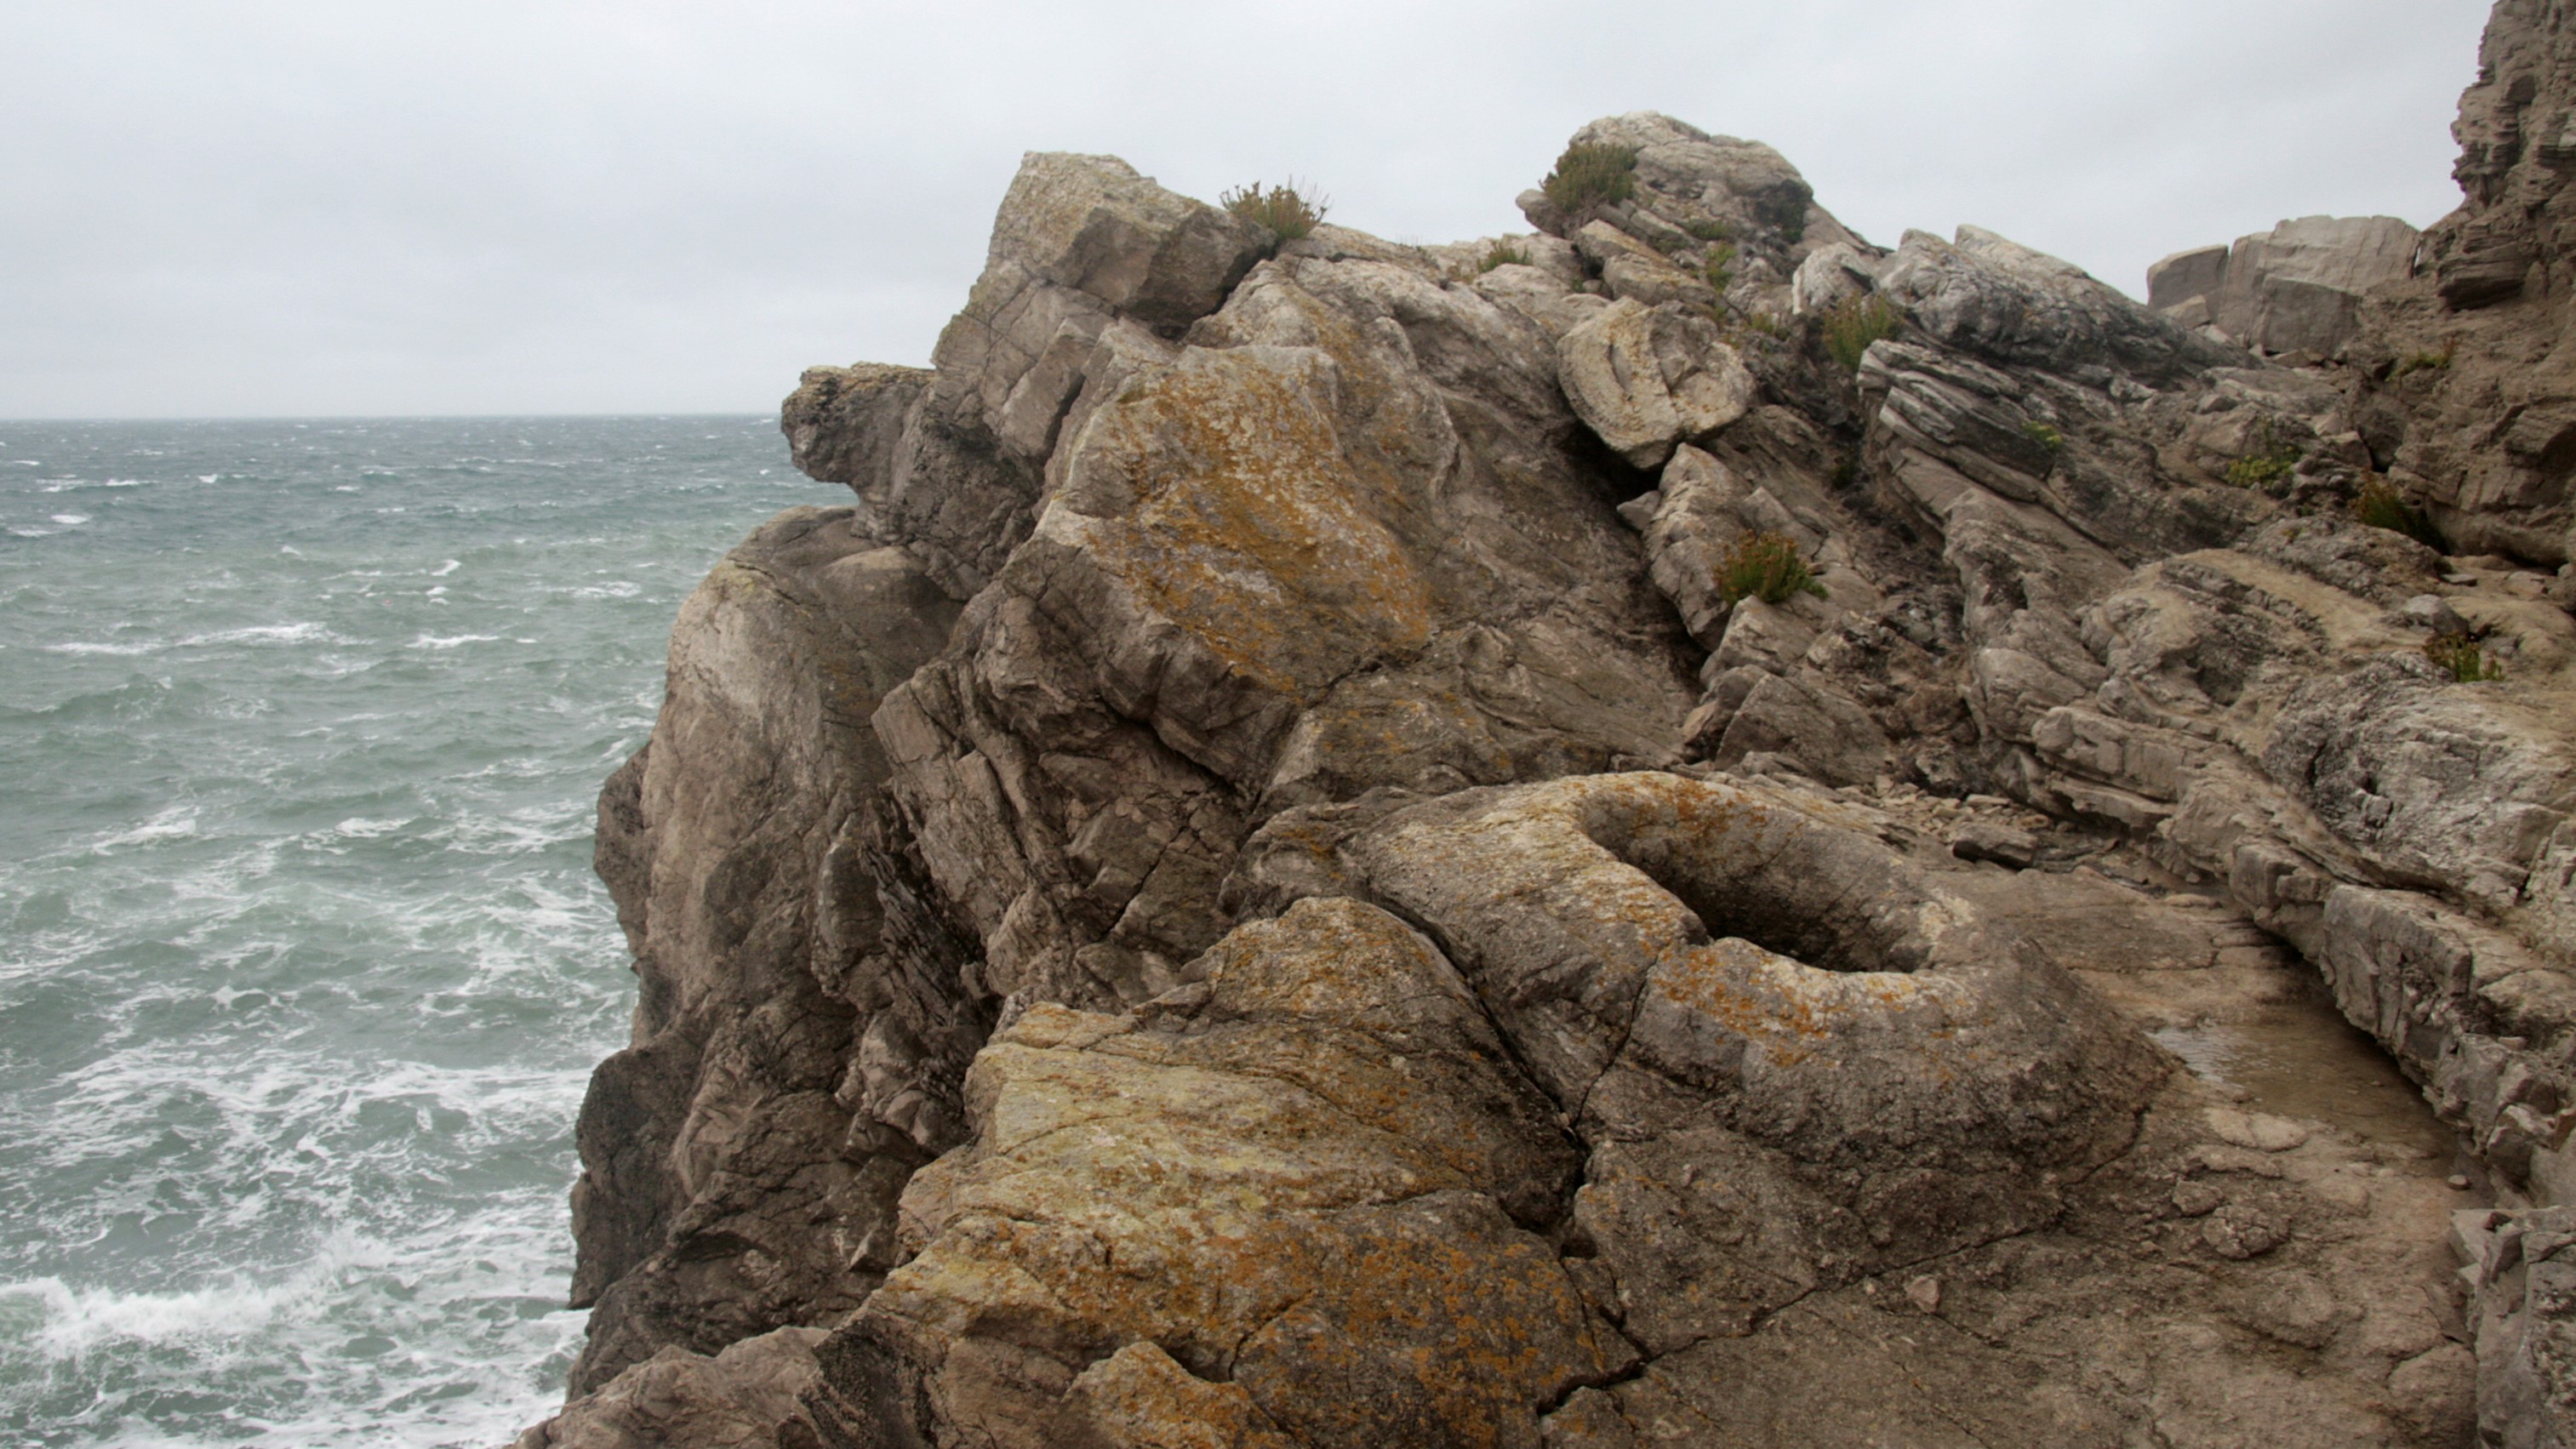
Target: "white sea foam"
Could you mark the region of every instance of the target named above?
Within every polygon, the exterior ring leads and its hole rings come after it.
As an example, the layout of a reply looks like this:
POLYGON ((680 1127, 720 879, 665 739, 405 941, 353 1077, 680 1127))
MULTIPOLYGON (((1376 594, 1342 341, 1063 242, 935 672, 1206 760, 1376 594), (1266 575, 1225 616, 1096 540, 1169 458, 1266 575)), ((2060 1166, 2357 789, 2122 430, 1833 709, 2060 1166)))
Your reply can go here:
POLYGON ((296 644, 318 642, 352 643, 315 621, 288 624, 252 626, 189 636, 179 641, 178 647, 189 648, 228 644, 296 644))
POLYGON ((302 622, 290 624, 253 626, 186 636, 177 640, 103 641, 66 641, 40 646, 47 652, 70 655, 140 656, 169 650, 232 645, 302 644, 319 642, 345 644, 357 642, 336 634, 317 622, 302 622))
POLYGON ((456 571, 461 565, 461 561, 451 558, 444 561, 440 567, 430 572, 428 576, 433 577, 443 577, 456 571))
POLYGON ((450 636, 438 636, 424 632, 410 643, 409 648, 420 649, 446 650, 477 642, 499 642, 501 635, 465 634, 450 636))
POLYGON ((120 847, 145 844, 155 841, 195 836, 199 831, 199 813, 193 806, 168 806, 138 826, 100 838, 91 844, 92 853, 103 854, 120 847))
POLYGON ((68 513, 50 515, 50 521, 67 526, 80 526, 93 520, 91 515, 68 513))
POLYGON ((55 1277, 0 1285, 0 1297, 31 1298, 41 1305, 43 1319, 34 1339, 50 1357, 77 1359, 116 1339, 150 1343, 244 1334, 265 1326, 281 1307, 292 1302, 298 1289, 288 1285, 266 1288, 241 1285, 173 1293, 124 1293, 111 1290, 74 1290, 55 1277))

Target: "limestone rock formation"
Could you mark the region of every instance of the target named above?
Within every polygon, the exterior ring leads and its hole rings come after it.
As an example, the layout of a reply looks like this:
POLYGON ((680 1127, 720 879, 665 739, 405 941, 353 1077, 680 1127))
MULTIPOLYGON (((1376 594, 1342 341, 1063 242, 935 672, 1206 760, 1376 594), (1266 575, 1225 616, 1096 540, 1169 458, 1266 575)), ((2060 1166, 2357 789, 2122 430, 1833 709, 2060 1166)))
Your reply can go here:
POLYGON ((1974 227, 1877 248, 1838 224, 1779 153, 1647 112, 1592 123, 1574 141, 1634 152, 1634 195, 1572 213, 1524 194, 1535 236, 1419 249, 1330 225, 1290 242, 1100 157, 1031 155, 1003 199, 984 273, 927 368, 814 368, 781 413, 798 466, 856 495, 755 531, 683 609, 653 741, 603 792, 599 852, 643 981, 634 1045, 601 1066, 582 1120, 576 1298, 597 1305, 567 1411, 523 1443, 890 1446, 2412 1445, 2569 1442, 2576 1307, 2558 1281, 2576 1184, 2576 585, 2567 563, 2576 391, 2564 378, 2554 125, 2576 98, 2576 43, 2551 6, 2504 0, 2460 122, 2465 207, 2418 238, 2401 223, 2308 221, 2161 265, 2145 307, 2069 265, 1974 227))
POLYGON ((2269 233, 2240 237, 2231 248, 2203 248, 2170 256, 2149 269, 2149 306, 2187 327, 2211 326, 2232 339, 2268 353, 2310 352, 2331 358, 2361 335, 2361 307, 2370 288, 2407 279, 2414 273, 2419 232, 2393 217, 2337 218, 2318 216, 2283 221, 2269 233))

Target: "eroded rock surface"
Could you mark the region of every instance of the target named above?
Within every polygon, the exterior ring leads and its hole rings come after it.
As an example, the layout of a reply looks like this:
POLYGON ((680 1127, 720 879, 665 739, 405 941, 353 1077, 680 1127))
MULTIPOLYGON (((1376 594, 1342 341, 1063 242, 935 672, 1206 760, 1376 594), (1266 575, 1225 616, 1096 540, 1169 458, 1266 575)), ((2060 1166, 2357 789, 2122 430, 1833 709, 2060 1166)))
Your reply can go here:
POLYGON ((924 1446, 2467 1444, 2566 1443, 2575 1395, 2556 1273, 2576 1171, 2576 580, 2565 573, 2576 392, 2560 386, 2557 117, 2576 100, 2576 48, 2552 8, 2505 0, 2462 114, 2464 209, 2426 231, 2312 220, 2161 266, 2151 309, 2069 265, 1973 227, 1878 248, 1839 225, 1779 153, 1647 112, 1593 122, 1575 141, 1634 149, 1633 196, 1568 212, 1524 194, 1536 236, 1410 248, 1330 225, 1290 242, 1097 156, 1027 157, 997 217, 985 272, 928 368, 815 368, 781 413, 797 464, 857 501, 782 515, 735 551, 682 612, 654 740, 603 793, 600 855, 643 979, 635 1045, 602 1065, 583 1117, 577 1298, 598 1305, 568 1410, 527 1442, 924 1446), (1746 571, 1788 548, 1804 576, 1746 571))

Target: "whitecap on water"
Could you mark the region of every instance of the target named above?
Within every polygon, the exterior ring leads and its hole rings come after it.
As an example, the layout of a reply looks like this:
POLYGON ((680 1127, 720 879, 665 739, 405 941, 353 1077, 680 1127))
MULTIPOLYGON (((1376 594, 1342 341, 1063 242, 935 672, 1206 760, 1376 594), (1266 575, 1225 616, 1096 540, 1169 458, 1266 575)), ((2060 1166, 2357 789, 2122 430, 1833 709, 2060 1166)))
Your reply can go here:
POLYGON ((50 515, 50 521, 67 526, 80 526, 93 520, 91 515, 68 513, 50 515))
POLYGON ((440 567, 429 572, 428 577, 443 577, 456 571, 461 565, 461 561, 451 558, 444 561, 440 567))
POLYGON ((56 1277, 0 1285, 0 1296, 33 1300, 43 1315, 31 1338, 49 1357, 78 1359, 120 1339, 152 1344, 245 1334, 266 1326, 281 1308, 311 1294, 310 1282, 263 1287, 237 1282, 220 1287, 171 1293, 140 1293, 98 1289, 75 1290, 56 1277))
POLYGON ((439 636, 423 632, 406 647, 418 649, 446 650, 477 642, 497 642, 502 636, 473 634, 466 634, 451 636, 439 636))
POLYGON ((352 642, 334 634, 320 623, 299 622, 290 624, 251 626, 190 636, 179 641, 179 647, 202 647, 226 644, 290 644, 320 642, 348 643, 352 642))
POLYGON ((199 830, 199 815, 192 806, 171 806, 159 812, 140 825, 95 840, 90 847, 93 854, 103 854, 120 847, 150 843, 154 841, 195 836, 199 830))

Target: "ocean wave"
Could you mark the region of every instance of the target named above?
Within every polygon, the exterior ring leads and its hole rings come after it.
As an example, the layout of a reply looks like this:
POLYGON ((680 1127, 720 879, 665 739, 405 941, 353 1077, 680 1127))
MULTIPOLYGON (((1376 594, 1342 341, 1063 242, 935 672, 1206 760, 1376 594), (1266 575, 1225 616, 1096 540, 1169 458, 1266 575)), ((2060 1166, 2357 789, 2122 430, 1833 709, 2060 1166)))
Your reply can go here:
POLYGON ((290 624, 251 626, 192 635, 175 640, 151 640, 131 642, 97 641, 66 641, 40 646, 46 652, 70 655, 140 656, 169 650, 235 645, 285 645, 315 643, 350 644, 361 642, 338 634, 317 622, 300 622, 290 624))
POLYGON ((32 1300, 43 1316, 30 1338, 47 1357, 78 1360, 120 1339, 149 1344, 247 1334, 266 1327, 281 1310, 312 1296, 312 1283, 291 1282, 267 1287, 239 1282, 211 1288, 171 1293, 125 1292, 109 1289, 73 1289, 59 1278, 0 1283, 0 1298, 32 1300))
POLYGON ((497 642, 503 637, 498 635, 466 634, 451 636, 439 636, 423 632, 406 647, 417 649, 446 650, 477 642, 497 642))
POLYGON ((144 844, 156 841, 195 836, 199 831, 199 813, 193 806, 171 806, 159 812, 140 825, 96 839, 89 848, 92 854, 105 854, 119 847, 144 844))

